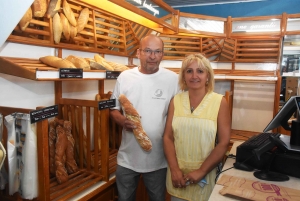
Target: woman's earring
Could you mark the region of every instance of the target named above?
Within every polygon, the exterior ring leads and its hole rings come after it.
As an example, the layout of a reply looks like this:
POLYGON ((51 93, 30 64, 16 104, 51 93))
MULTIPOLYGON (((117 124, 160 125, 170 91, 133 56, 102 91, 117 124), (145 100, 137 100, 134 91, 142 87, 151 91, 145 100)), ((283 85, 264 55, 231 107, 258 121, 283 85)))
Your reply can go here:
POLYGON ((208 78, 205 84, 208 85, 208 78))

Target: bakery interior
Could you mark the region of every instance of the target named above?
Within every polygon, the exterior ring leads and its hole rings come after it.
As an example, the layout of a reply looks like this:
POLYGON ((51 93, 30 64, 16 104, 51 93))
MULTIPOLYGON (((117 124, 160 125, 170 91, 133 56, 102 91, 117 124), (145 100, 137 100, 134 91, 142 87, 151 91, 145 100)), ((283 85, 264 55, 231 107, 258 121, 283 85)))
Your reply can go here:
MULTIPOLYGON (((57 110, 57 119, 70 121, 74 142, 74 159, 78 168, 75 173, 70 173, 64 182, 58 181, 49 171, 50 137, 49 130, 54 117, 42 119, 30 124, 37 131, 33 134, 36 153, 29 154, 37 168, 30 171, 37 179, 36 190, 27 190, 35 195, 30 200, 89 200, 114 201, 118 199, 115 181, 116 159, 121 137, 121 128, 109 118, 108 109, 99 109, 99 103, 108 101, 119 72, 139 66, 139 61, 135 55, 141 37, 150 34, 159 35, 165 43, 164 56, 160 66, 178 73, 182 60, 187 54, 201 52, 210 60, 215 74, 215 91, 224 95, 229 104, 232 122, 231 144, 228 148, 228 154, 236 141, 244 141, 262 132, 291 96, 300 96, 299 82, 300 72, 300 17, 299 0, 279 0, 209 1, 147 0, 148 6, 143 6, 134 0, 43 0, 23 0, 21 4, 16 0, 1 2, 0 13, 0 86, 1 91, 0 106, 0 148, 3 156, 0 162, 0 200, 27 200, 18 193, 18 189, 10 190, 14 184, 5 182, 4 170, 10 173, 8 151, 11 136, 3 120, 6 116, 16 113, 33 115, 32 111, 41 111, 45 108, 57 110), (52 66, 54 57, 71 61, 78 60, 86 65, 78 66, 74 63, 75 74, 81 78, 72 77, 67 78, 61 77, 62 73, 56 65, 52 66), (44 12, 38 15, 33 8, 34 2, 44 2, 45 6, 44 12), (108 78, 108 72, 114 76, 108 78)), ((141 181, 137 193, 137 201, 148 201, 145 187, 141 181)), ((292 132, 280 126, 272 131, 290 136, 292 132)), ((299 181, 298 175, 292 175, 292 181, 299 181)), ((289 122, 296 119, 298 114, 293 114, 289 122)))

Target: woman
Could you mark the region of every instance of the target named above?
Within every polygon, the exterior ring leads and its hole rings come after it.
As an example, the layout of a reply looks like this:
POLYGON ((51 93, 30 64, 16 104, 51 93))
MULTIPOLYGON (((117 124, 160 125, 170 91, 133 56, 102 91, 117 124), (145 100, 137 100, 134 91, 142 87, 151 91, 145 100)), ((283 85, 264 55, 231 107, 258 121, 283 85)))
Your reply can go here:
POLYGON ((214 93, 214 74, 209 61, 202 54, 193 54, 184 59, 179 75, 179 83, 181 88, 184 92, 177 94, 170 102, 164 136, 164 151, 168 162, 167 181, 167 190, 172 197, 171 201, 186 200, 193 201, 208 200, 215 183, 216 171, 216 167, 222 160, 224 155, 227 151, 230 139, 231 125, 229 109, 228 104, 221 94, 214 93), (203 179, 207 180, 207 184, 202 187, 198 184, 203 179), (218 142, 215 146, 216 137, 218 142))

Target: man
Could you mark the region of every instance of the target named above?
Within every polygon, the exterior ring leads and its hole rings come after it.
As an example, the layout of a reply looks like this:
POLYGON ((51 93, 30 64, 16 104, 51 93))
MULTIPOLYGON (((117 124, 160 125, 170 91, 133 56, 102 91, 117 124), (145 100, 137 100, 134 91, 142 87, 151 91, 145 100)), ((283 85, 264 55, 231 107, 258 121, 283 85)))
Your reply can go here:
POLYGON ((141 39, 139 48, 137 51, 137 56, 140 60, 140 66, 126 71, 122 72, 118 78, 111 98, 118 100, 119 94, 124 94, 133 105, 141 117, 141 122, 144 129, 152 142, 152 147, 151 151, 147 152, 142 149, 135 138, 132 130, 135 126, 134 122, 127 119, 120 111, 121 107, 119 101, 116 101, 116 106, 110 110, 110 115, 117 123, 123 127, 122 135, 122 139, 117 158, 118 167, 116 173, 116 180, 118 191, 118 195, 119 201, 131 201, 135 200, 138 183, 141 174, 151 201, 165 201, 165 189, 166 169, 167 165, 163 149, 163 135, 167 112, 169 103, 171 99, 178 91, 178 74, 163 68, 158 68, 163 56, 164 44, 160 38, 154 35, 150 35, 141 39))

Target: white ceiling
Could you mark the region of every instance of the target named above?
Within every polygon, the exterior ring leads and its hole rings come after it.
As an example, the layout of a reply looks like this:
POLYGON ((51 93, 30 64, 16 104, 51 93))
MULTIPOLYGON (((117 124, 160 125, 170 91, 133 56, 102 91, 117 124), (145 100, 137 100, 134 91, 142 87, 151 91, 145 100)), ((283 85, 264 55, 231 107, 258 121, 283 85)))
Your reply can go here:
MULTIPOLYGON (((238 3, 252 2, 261 1, 272 1, 270 0, 162 0, 166 3, 174 8, 177 7, 197 6, 213 5, 217 4, 221 4, 238 3)), ((125 0, 128 2, 137 6, 139 5, 134 2, 137 0, 125 0)), ((147 3, 150 4, 155 5, 150 1, 152 0, 147 0, 147 3)))

